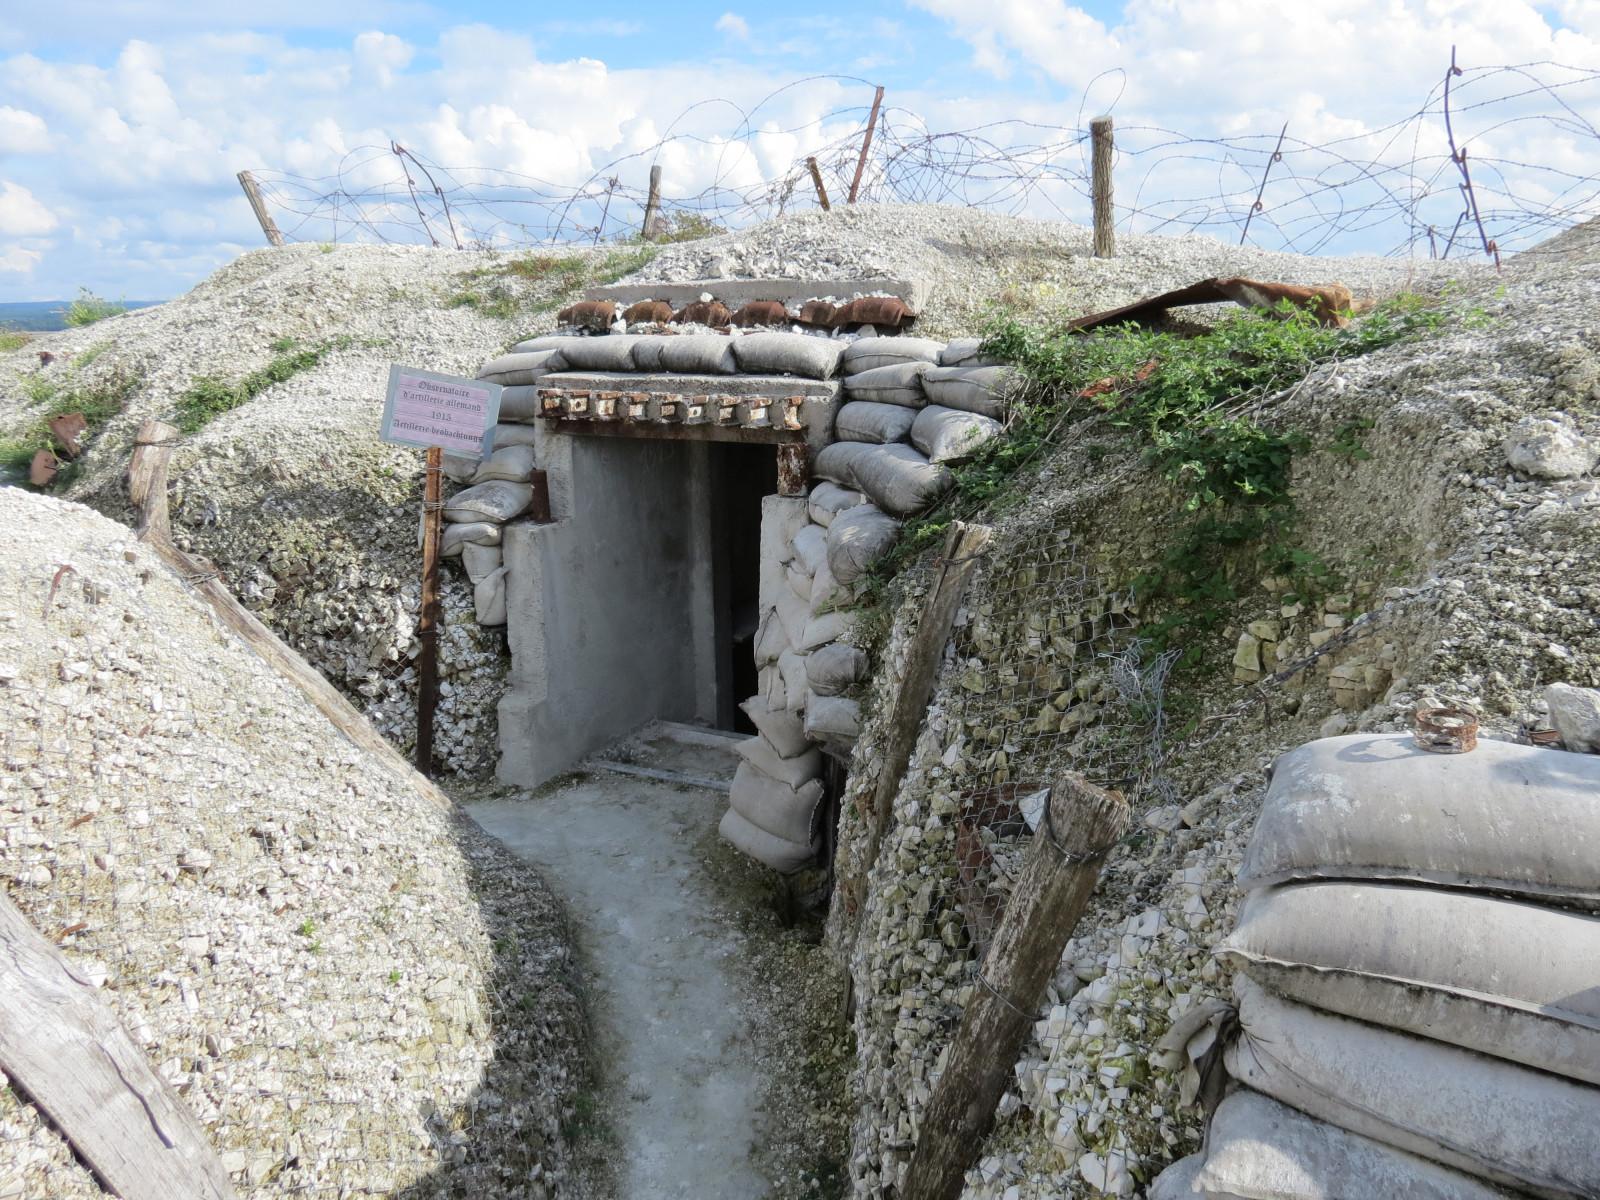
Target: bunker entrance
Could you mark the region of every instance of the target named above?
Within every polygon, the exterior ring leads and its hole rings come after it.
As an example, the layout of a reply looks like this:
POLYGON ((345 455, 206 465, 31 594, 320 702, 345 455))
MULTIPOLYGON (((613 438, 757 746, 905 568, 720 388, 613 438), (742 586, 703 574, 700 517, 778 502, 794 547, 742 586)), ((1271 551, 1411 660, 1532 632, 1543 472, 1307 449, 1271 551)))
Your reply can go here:
POLYGON ((738 705, 741 700, 758 692, 758 673, 753 651, 759 616, 759 590, 761 498, 777 491, 776 451, 772 445, 709 444, 710 540, 712 551, 714 621, 713 632, 716 661, 714 722, 717 728, 754 735, 756 729, 738 705))

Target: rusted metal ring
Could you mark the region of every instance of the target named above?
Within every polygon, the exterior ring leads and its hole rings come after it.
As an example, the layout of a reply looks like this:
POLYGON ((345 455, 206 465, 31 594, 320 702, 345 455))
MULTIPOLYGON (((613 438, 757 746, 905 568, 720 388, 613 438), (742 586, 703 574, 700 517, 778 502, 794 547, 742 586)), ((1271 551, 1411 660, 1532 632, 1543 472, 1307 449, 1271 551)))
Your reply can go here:
POLYGON ((1451 754, 1466 753, 1475 749, 1477 743, 1478 725, 1477 715, 1469 710, 1445 707, 1419 710, 1414 715, 1414 741, 1419 748, 1436 753, 1451 754))
POLYGON ((1527 736, 1529 744, 1545 747, 1555 745, 1560 739, 1560 732, 1555 729, 1539 729, 1528 732, 1527 736))

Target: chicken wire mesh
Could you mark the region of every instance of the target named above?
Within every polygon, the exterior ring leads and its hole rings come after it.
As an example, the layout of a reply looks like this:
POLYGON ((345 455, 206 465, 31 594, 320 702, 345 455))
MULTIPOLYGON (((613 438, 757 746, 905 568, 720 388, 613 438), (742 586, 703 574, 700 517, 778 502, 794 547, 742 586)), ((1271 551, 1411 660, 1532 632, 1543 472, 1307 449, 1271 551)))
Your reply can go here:
MULTIPOLYGON (((434 809, 397 775, 337 735, 302 696, 215 621, 200 599, 146 550, 110 535, 58 549, 24 541, 0 582, 0 880, 14 906, 91 981, 129 1034, 197 1116, 243 1196, 547 1197, 569 1173, 570 1092, 581 1083, 581 1002, 569 978, 562 913, 540 879, 470 824, 434 809)), ((0 1093, 0 1197, 99 1197, 101 1188, 13 1079, 0 1093)))

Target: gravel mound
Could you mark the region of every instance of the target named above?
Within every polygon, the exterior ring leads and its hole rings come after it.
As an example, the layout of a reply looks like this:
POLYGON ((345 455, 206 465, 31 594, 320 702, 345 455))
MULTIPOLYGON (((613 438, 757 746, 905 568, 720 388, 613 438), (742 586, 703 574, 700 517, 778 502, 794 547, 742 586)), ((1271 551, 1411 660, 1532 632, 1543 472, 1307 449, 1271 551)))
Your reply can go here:
POLYGON ((1091 228, 1070 223, 1033 220, 980 209, 930 204, 840 206, 827 213, 815 208, 703 240, 665 247, 646 267, 622 281, 628 284, 703 279, 888 277, 926 279, 931 291, 916 332, 945 338, 977 333, 991 309, 999 303, 1039 321, 1081 315, 1128 303, 1213 276, 1236 276, 1303 285, 1344 282, 1360 300, 1483 272, 1485 268, 1460 262, 1382 258, 1321 258, 1229 245, 1209 236, 1117 235, 1117 258, 1093 259, 1091 228))
MULTIPOLYGON (((352 746, 304 697, 226 629, 181 578, 117 524, 79 505, 0 488, 0 519, 7 529, 7 569, 0 578, 0 874, 10 899, 84 971, 103 978, 106 1000, 202 1121, 244 1195, 541 1197, 579 1194, 562 1123, 585 1076, 583 1012, 572 979, 564 913, 540 878, 464 817, 442 811, 386 765, 352 746)), ((0 1091, 0 1195, 100 1196, 62 1142, 13 1091, 0 1091)))
MULTIPOLYGON (((1202 1118, 1152 1052, 1175 1018, 1209 997, 1229 995, 1229 978, 1211 949, 1232 928, 1241 894, 1233 881, 1265 788, 1265 769, 1279 753, 1326 733, 1407 729, 1416 708, 1462 704, 1480 711, 1485 737, 1511 738, 1543 719, 1538 687, 1555 681, 1600 686, 1600 483, 1591 476, 1541 478, 1514 472, 1507 457, 1529 421, 1555 421, 1574 442, 1600 443, 1600 223, 1588 223, 1508 261, 1503 276, 1471 280, 1451 296, 1445 328, 1363 358, 1322 368, 1265 414, 1274 429, 1303 431, 1319 451, 1296 458, 1297 542, 1333 568, 1343 590, 1310 603, 1285 603, 1283 586, 1242 555, 1230 582, 1239 595, 1204 650, 1220 671, 1168 681, 1169 710, 1192 716, 1232 714, 1172 763, 1135 815, 1134 833, 1112 853, 1102 884, 1059 965, 995 1127, 962 1195, 971 1200, 1134 1194, 1170 1161, 1199 1149, 1202 1118), (1261 700, 1237 708, 1256 662, 1294 663, 1336 631, 1362 633, 1261 700)), ((863 900, 862 939, 854 948, 859 1115, 850 1163, 855 1196, 883 1196, 900 1176, 974 970, 931 937, 926 884, 955 872, 949 824, 953 732, 939 723, 961 681, 953 669, 944 681, 898 800, 887 853, 863 900)), ((1161 562, 1168 526, 1184 521, 1170 488, 1102 426, 1085 422, 1023 487, 1030 499, 1000 527, 1047 522, 1085 551, 1105 588, 1120 588, 1161 562)), ((850 864, 863 844, 849 798, 869 795, 883 736, 881 704, 858 745, 841 834, 841 863, 850 864)), ((901 610, 875 687, 885 696, 906 646, 915 597, 901 610)), ((1000 659, 972 668, 1005 677, 1000 659)))

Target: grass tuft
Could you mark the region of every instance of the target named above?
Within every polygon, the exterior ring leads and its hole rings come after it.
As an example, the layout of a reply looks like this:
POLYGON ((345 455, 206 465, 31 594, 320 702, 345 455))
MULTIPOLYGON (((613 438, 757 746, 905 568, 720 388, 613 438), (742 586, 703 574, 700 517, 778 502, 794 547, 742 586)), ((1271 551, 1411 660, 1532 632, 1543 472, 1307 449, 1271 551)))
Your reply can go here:
POLYGON ((94 294, 88 287, 79 286, 77 296, 61 314, 67 326, 78 327, 92 324, 111 316, 119 315, 127 311, 126 304, 107 300, 94 294))

